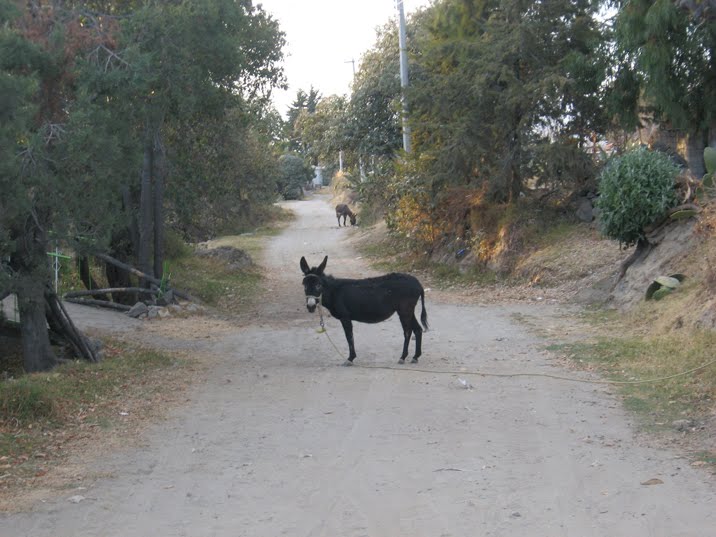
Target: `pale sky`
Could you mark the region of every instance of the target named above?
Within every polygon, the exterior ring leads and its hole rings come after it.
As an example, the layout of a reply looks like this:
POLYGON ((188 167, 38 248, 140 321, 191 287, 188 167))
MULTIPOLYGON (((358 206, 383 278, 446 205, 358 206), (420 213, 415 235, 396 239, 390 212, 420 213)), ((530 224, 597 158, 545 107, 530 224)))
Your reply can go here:
MULTIPOLYGON (((298 89, 309 90, 312 84, 324 97, 334 94, 348 94, 353 72, 351 60, 355 60, 355 67, 358 71, 361 55, 375 44, 376 28, 382 26, 392 18, 397 18, 396 0, 255 0, 254 4, 260 4, 279 21, 280 27, 286 35, 287 44, 284 48, 284 70, 289 87, 288 91, 274 91, 274 102, 278 111, 285 116, 288 107, 294 99, 298 89)), ((429 5, 431 0, 403 0, 406 17, 420 7, 429 5)))

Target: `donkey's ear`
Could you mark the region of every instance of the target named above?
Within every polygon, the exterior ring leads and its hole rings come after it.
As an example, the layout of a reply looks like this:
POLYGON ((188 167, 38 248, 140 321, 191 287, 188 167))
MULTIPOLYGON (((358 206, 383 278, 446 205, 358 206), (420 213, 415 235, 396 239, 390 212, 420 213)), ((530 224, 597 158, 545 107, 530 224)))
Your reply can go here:
POLYGON ((318 274, 322 274, 326 266, 328 258, 328 256, 325 256, 323 262, 318 266, 317 271, 318 274))
POLYGON ((302 255, 302 257, 300 261, 300 267, 301 269, 304 274, 308 274, 310 270, 306 260, 302 255))

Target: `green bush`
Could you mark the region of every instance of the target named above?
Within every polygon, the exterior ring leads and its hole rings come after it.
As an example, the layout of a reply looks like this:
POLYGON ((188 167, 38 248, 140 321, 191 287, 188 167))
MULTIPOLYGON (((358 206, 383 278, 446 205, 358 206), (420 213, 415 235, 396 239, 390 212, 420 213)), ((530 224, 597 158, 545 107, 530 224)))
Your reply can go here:
POLYGON ((608 161, 600 176, 599 181, 600 196, 596 204, 600 211, 601 230, 607 237, 618 240, 627 246, 633 245, 644 237, 644 228, 660 219, 668 209, 677 205, 678 199, 675 187, 675 180, 679 172, 678 168, 667 155, 661 152, 654 152, 642 147, 608 161))

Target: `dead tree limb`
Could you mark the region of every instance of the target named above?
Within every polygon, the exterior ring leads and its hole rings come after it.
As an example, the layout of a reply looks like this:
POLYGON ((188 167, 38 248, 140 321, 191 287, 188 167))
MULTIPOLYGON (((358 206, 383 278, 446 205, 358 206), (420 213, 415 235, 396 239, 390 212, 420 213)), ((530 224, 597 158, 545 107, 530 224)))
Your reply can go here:
POLYGON ((159 294, 159 290, 155 289, 147 289, 136 287, 114 287, 112 288, 101 288, 89 290, 69 291, 64 294, 64 299, 76 298, 84 296, 88 296, 101 295, 107 293, 134 293, 159 294))
POLYGON ((45 298, 48 320, 51 327, 68 341, 79 356, 91 362, 96 363, 98 359, 93 350, 88 344, 86 338, 78 331, 58 296, 52 291, 48 289, 45 294, 45 298))
POLYGON ((124 312, 128 311, 132 308, 126 305, 117 303, 100 300, 93 299, 79 298, 69 297, 65 296, 64 300, 67 302, 83 305, 91 306, 95 306, 124 312))
POLYGON ((82 333, 77 330, 61 300, 54 294, 54 298, 60 309, 63 313, 67 323, 71 329, 73 334, 75 334, 86 354, 93 363, 97 363, 99 360, 94 351, 88 344, 87 340, 82 333))
MULTIPOLYGON (((132 274, 157 285, 161 285, 163 281, 150 275, 105 254, 95 254, 97 258, 104 260, 106 262, 116 266, 132 274)), ((200 301, 185 292, 172 288, 175 295, 186 300, 199 303, 200 301)))

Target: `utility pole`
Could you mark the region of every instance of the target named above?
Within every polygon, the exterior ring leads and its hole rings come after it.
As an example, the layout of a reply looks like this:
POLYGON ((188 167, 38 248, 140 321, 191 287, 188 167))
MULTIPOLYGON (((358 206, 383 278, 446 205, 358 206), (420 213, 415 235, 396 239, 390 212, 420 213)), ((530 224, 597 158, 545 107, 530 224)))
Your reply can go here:
MULTIPOLYGON (((341 148, 339 151, 339 171, 343 173, 343 151, 341 148)), ((345 62, 343 63, 351 63, 352 65, 353 78, 353 82, 355 82, 355 60, 353 57, 352 59, 345 62)))
POLYGON ((346 61, 343 63, 351 63, 352 65, 353 74, 353 78, 355 78, 355 59, 351 59, 351 60, 346 61))
POLYGON ((406 27, 405 17, 404 13, 403 0, 397 0, 397 6, 399 18, 399 33, 400 65, 401 91, 402 119, 403 145, 404 150, 407 154, 411 152, 411 143, 410 128, 408 124, 408 109, 406 96, 406 92, 408 85, 408 71, 406 27))

